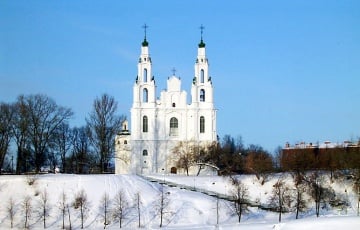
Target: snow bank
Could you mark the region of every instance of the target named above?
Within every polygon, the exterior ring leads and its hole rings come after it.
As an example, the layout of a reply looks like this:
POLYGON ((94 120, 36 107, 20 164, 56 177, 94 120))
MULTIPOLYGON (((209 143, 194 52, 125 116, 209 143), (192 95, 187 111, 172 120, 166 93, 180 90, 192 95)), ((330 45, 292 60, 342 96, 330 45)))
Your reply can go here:
MULTIPOLYGON (((24 224, 21 203, 26 196, 31 196, 32 212, 30 223, 30 229, 43 229, 42 220, 39 216, 41 195, 45 190, 49 195, 50 212, 47 221, 47 229, 61 229, 62 219, 58 206, 62 192, 66 193, 68 204, 72 203, 76 194, 83 189, 86 193, 90 203, 90 209, 84 224, 86 229, 104 229, 101 207, 101 197, 107 192, 111 199, 122 189, 129 204, 134 205, 135 194, 139 193, 141 200, 141 227, 148 229, 158 229, 160 223, 159 208, 162 186, 158 183, 153 183, 134 175, 75 175, 51 174, 36 176, 0 176, 0 195, 1 199, 0 216, 0 229, 10 229, 10 221, 7 210, 9 198, 15 199, 16 211, 14 222, 14 229, 23 229, 24 224)), ((253 208, 248 213, 244 215, 240 224, 237 223, 237 216, 232 213, 232 204, 208 195, 201 193, 173 187, 164 186, 164 194, 169 202, 165 208, 163 224, 165 229, 278 229, 315 229, 340 229, 357 229, 360 224, 360 218, 354 216, 356 210, 350 207, 346 216, 335 216, 338 211, 327 212, 325 217, 315 218, 309 213, 307 218, 295 221, 293 214, 285 214, 283 219, 285 223, 277 224, 277 214, 253 208), (220 226, 215 226, 218 221, 220 226), (217 216, 217 206, 219 211, 217 216)), ((206 190, 229 195, 233 187, 228 178, 215 176, 190 177, 182 176, 154 175, 155 178, 206 190)), ((262 186, 258 182, 254 176, 241 176, 241 180, 248 185, 252 200, 257 199, 261 202, 265 202, 269 196, 274 178, 262 186)), ((123 229, 134 229, 139 225, 136 209, 128 209, 128 213, 123 224, 123 229)), ((80 229, 81 224, 78 210, 71 208, 70 210, 73 229, 80 229)), ((109 229, 119 229, 119 224, 113 219, 107 227, 109 229)), ((336 185, 338 192, 343 191, 347 185, 336 185)), ((64 225, 69 226, 67 218, 64 225)), ((354 195, 347 191, 349 196, 354 195)))

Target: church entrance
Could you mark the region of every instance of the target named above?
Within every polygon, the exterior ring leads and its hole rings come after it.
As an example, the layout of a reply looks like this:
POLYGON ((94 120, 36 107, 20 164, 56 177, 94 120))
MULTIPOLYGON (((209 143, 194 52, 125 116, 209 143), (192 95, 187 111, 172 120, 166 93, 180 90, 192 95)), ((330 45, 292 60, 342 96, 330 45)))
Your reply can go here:
POLYGON ((177 174, 177 168, 176 167, 172 167, 170 172, 172 173, 170 174, 177 174))

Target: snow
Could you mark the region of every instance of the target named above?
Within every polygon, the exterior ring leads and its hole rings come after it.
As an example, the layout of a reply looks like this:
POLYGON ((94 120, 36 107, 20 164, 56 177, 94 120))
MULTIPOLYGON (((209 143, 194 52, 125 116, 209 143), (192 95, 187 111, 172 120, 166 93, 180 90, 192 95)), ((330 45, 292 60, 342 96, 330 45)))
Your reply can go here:
MULTIPOLYGON (((345 196, 352 203, 346 210, 331 209, 323 210, 320 217, 316 218, 310 203, 309 211, 301 214, 301 219, 295 220, 295 215, 291 213, 284 214, 282 223, 278 223, 278 214, 253 207, 242 218, 240 224, 231 210, 233 204, 219 198, 219 225, 217 225, 217 198, 206 194, 214 193, 229 196, 232 189, 232 185, 228 177, 210 176, 197 177, 193 176, 165 175, 151 175, 151 179, 161 182, 165 181, 173 186, 182 185, 177 187, 163 186, 166 198, 170 201, 165 209, 163 229, 238 229, 255 230, 274 229, 278 230, 317 229, 359 229, 360 219, 357 215, 356 197, 348 180, 341 180, 331 184, 333 188, 339 196, 345 196)), ((10 198, 15 199, 16 211, 14 223, 14 229, 23 229, 23 216, 21 208, 21 203, 25 196, 30 196, 33 208, 30 223, 30 229, 43 229, 43 223, 38 214, 40 207, 41 194, 46 190, 49 195, 50 213, 47 222, 47 229, 61 229, 62 223, 62 218, 58 207, 61 195, 65 191, 69 205, 73 200, 76 194, 83 189, 86 193, 90 202, 90 210, 84 224, 85 229, 104 229, 101 208, 100 210, 101 199, 105 192, 109 194, 111 200, 120 190, 124 192, 126 199, 130 204, 134 204, 135 194, 139 193, 141 200, 141 227, 147 229, 158 229, 160 221, 158 212, 162 186, 159 182, 151 182, 144 178, 134 175, 82 175, 60 174, 46 174, 34 176, 14 175, 0 175, 0 195, 1 199, 0 214, 0 229, 10 229, 10 221, 6 209, 10 198), (35 178, 34 184, 29 186, 29 180, 35 178)), ((267 203, 272 190, 272 186, 277 180, 280 175, 275 175, 262 186, 253 175, 242 175, 238 178, 249 188, 250 200, 263 204, 267 203)), ((136 209, 128 209, 129 213, 123 224, 123 229, 133 229, 138 227, 136 209)), ((78 210, 71 208, 72 229, 80 229, 81 224, 78 210)), ((112 220, 106 229, 119 229, 119 223, 112 220)), ((65 219, 65 225, 68 226, 68 219, 65 219)), ((289 177, 286 182, 292 183, 289 177)))

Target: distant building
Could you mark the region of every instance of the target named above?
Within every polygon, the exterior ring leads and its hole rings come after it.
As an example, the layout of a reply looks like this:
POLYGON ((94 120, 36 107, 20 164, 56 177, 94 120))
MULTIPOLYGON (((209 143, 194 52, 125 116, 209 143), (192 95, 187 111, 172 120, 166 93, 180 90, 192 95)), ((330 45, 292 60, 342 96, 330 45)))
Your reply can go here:
POLYGON ((354 143, 349 141, 345 141, 341 143, 333 143, 329 141, 325 141, 324 143, 315 143, 317 144, 301 142, 292 146, 287 142, 282 150, 280 158, 280 167, 284 170, 296 171, 317 169, 321 169, 333 171, 338 170, 345 169, 358 168, 360 164, 360 142, 354 143))
POLYGON ((345 141, 340 143, 336 142, 325 141, 321 143, 318 142, 316 143, 309 142, 311 143, 301 142, 297 143, 294 145, 289 145, 291 144, 287 142, 284 147, 283 150, 303 149, 311 149, 319 148, 317 149, 336 148, 340 148, 355 147, 359 147, 360 145, 360 141, 356 143, 354 141, 354 143, 350 141, 345 141))
POLYGON ((175 70, 167 81, 167 89, 162 91, 159 98, 156 97, 156 86, 152 71, 152 60, 149 51, 149 45, 146 34, 141 46, 141 53, 137 64, 138 73, 133 88, 133 101, 131 111, 131 133, 127 120, 123 124, 122 132, 117 135, 115 141, 116 145, 115 170, 115 174, 120 174, 135 173, 139 174, 162 173, 178 173, 172 151, 175 145, 181 141, 192 141, 203 147, 217 141, 216 124, 216 110, 214 104, 213 86, 211 78, 209 75, 209 64, 205 51, 205 44, 202 38, 198 46, 193 78, 191 86, 191 103, 187 103, 187 92, 181 89, 181 79, 175 75, 175 70))

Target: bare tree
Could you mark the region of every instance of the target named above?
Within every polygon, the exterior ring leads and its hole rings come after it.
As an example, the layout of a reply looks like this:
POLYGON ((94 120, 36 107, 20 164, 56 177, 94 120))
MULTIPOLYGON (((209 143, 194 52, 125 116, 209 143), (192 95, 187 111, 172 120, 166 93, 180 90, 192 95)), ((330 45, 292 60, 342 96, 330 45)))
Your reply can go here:
POLYGON ((38 173, 45 162, 47 158, 47 153, 51 147, 51 142, 54 137, 56 129, 64 122, 72 117, 73 113, 70 109, 57 105, 54 100, 44 95, 36 94, 38 95, 20 96, 18 100, 18 104, 21 105, 20 112, 20 116, 24 116, 19 118, 20 125, 24 125, 27 127, 16 127, 29 132, 26 134, 29 146, 27 148, 32 154, 33 162, 36 170, 38 173))
POLYGON ((286 207, 289 207, 290 201, 290 190, 288 186, 286 184, 284 179, 283 178, 279 178, 278 180, 273 186, 272 192, 272 196, 270 197, 270 201, 271 205, 275 207, 279 213, 279 222, 281 222, 282 213, 286 207))
POLYGON ((217 162, 217 166, 222 169, 222 173, 224 174, 228 174, 237 173, 243 172, 244 164, 243 156, 246 151, 245 151, 243 143, 242 138, 243 137, 239 136, 235 139, 229 135, 225 135, 222 140, 221 143, 221 147, 218 147, 218 149, 216 153, 217 158, 218 158, 217 162))
POLYGON ((187 176, 189 176, 189 171, 190 167, 194 165, 196 160, 196 156, 199 152, 200 147, 194 143, 196 142, 190 141, 181 141, 174 147, 172 151, 176 157, 177 159, 176 163, 177 167, 182 168, 186 171, 187 176))
POLYGON ((14 115, 14 111, 11 105, 3 103, 1 103, 0 106, 0 173, 1 173, 6 154, 7 154, 11 138, 12 137, 11 126, 14 115))
POLYGON ((53 141, 54 151, 52 152, 56 153, 50 158, 55 160, 52 163, 53 170, 55 170, 55 166, 59 163, 57 162, 60 161, 61 167, 61 171, 65 173, 66 167, 66 156, 69 151, 71 147, 72 133, 68 123, 64 122, 60 124, 58 128, 56 129, 53 141))
POLYGON ((16 207, 15 202, 12 197, 11 197, 8 202, 7 209, 7 213, 8 213, 11 224, 11 228, 13 228, 13 224, 16 212, 16 207))
POLYGON ((237 178, 233 178, 232 180, 234 187, 232 193, 234 201, 234 209, 238 217, 238 219, 239 223, 240 223, 242 215, 246 210, 247 212, 247 205, 248 199, 249 194, 248 187, 244 184, 238 179, 237 178))
POLYGON ((141 225, 141 199, 139 191, 137 194, 136 192, 135 201, 135 207, 137 211, 138 219, 138 226, 140 229, 141 225))
POLYGON ((121 190, 120 189, 116 195, 115 195, 113 203, 114 208, 113 209, 113 217, 119 221, 119 227, 122 228, 122 223, 126 216, 127 212, 128 208, 129 210, 129 205, 126 199, 124 192, 121 190))
POLYGON ((305 211, 307 207, 306 205, 307 203, 305 199, 304 200, 304 195, 306 192, 306 186, 305 181, 302 175, 298 174, 294 176, 295 192, 295 199, 296 219, 298 219, 299 213, 305 211))
POLYGON ((72 155, 71 160, 72 160, 71 164, 72 171, 76 172, 77 173, 87 173, 89 168, 92 164, 92 156, 90 139, 88 129, 87 127, 82 127, 78 128, 74 127, 72 131, 72 155))
POLYGON ((30 142, 29 131, 29 113, 26 105, 25 98, 23 95, 18 97, 17 102, 13 106, 14 112, 14 116, 12 124, 12 131, 16 145, 17 149, 16 173, 17 174, 28 171, 28 163, 30 160, 30 152, 27 148, 30 142))
POLYGON ((163 227, 163 220, 165 217, 165 215, 171 213, 167 210, 170 202, 169 196, 170 194, 170 192, 165 192, 164 186, 162 183, 160 190, 159 203, 157 207, 160 218, 160 224, 159 226, 160 228, 163 227))
POLYGON ((50 210, 49 200, 49 196, 47 191, 45 188, 44 190, 41 194, 40 198, 41 216, 43 220, 43 224, 44 230, 46 227, 46 219, 49 214, 50 210))
POLYGON ((34 158, 35 168, 37 172, 40 171, 40 168, 44 163, 46 159, 46 153, 53 138, 59 126, 68 120, 72 117, 73 113, 71 109, 59 106, 50 98, 44 95, 29 95, 26 100, 29 108, 30 118, 30 130, 32 134, 31 139, 32 149, 34 158))
POLYGON ((84 189, 81 190, 81 191, 76 194, 73 206, 75 209, 79 209, 80 213, 81 223, 81 229, 85 228, 84 227, 84 222, 87 217, 90 206, 90 203, 87 197, 87 195, 84 189))
POLYGON ((32 210, 31 197, 29 196, 25 196, 22 202, 22 210, 24 217, 24 227, 26 230, 29 226, 29 223, 31 215, 32 210))
POLYGON ((201 158, 199 161, 201 162, 213 164, 213 165, 220 166, 220 146, 219 142, 215 141, 213 142, 207 146, 206 147, 206 151, 204 151, 204 156, 200 156, 201 158))
POLYGON ((247 153, 245 167, 246 171, 250 173, 254 173, 262 185, 267 181, 269 174, 269 173, 273 171, 273 163, 271 155, 260 146, 254 145, 250 145, 247 153))
POLYGON ((320 211, 320 205, 323 198, 324 189, 322 184, 324 179, 323 177, 319 175, 320 174, 316 172, 312 174, 310 179, 310 183, 312 194, 313 200, 314 198, 315 204, 316 216, 319 217, 320 211))
POLYGON ((96 98, 93 105, 93 109, 86 121, 90 129, 90 137, 93 145, 97 153, 99 153, 101 171, 103 172, 107 171, 108 163, 114 152, 115 143, 114 142, 115 136, 121 129, 121 124, 125 117, 117 115, 117 103, 113 97, 106 94, 102 94, 101 98, 96 98))
POLYGON ((67 206, 67 198, 64 190, 63 190, 60 196, 59 206, 58 206, 61 212, 62 218, 62 229, 65 229, 65 218, 67 206))
POLYGON ((103 214, 102 213, 104 224, 104 230, 108 224, 109 226, 110 221, 109 220, 109 216, 110 200, 108 193, 105 192, 102 197, 100 201, 100 210, 103 214))
POLYGON ((69 204, 65 205, 67 206, 68 215, 69 225, 69 230, 73 229, 72 228, 71 221, 71 216, 69 204))
POLYGON ((323 203, 323 205, 326 205, 328 201, 335 197, 334 191, 330 188, 326 186, 326 183, 324 175, 323 175, 318 171, 314 171, 311 175, 309 181, 308 181, 310 188, 312 198, 314 199, 315 205, 316 216, 319 217, 320 213, 321 203, 323 203))

